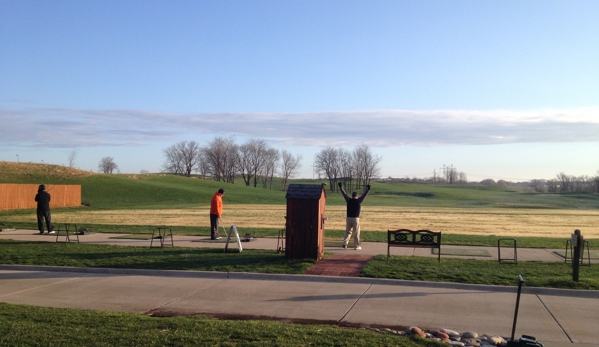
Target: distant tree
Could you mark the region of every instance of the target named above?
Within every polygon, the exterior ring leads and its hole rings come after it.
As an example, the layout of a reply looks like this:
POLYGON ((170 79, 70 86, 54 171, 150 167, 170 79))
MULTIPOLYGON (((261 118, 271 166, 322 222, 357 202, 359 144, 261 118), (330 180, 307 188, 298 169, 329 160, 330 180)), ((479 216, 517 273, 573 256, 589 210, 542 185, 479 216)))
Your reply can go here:
POLYGON ((100 172, 107 174, 112 174, 114 170, 118 170, 118 165, 113 161, 115 160, 111 157, 103 157, 99 163, 98 167, 100 172))
POLYGON ((558 180, 554 179, 552 179, 547 181, 546 182, 546 186, 547 192, 551 193, 555 193, 559 191, 558 190, 560 186, 558 180))
POLYGON ((545 193, 547 190, 547 184, 546 180, 536 179, 534 179, 530 181, 530 185, 535 191, 536 192, 541 193, 545 193))
POLYGON ((249 187, 252 177, 253 179, 254 187, 257 187, 258 177, 261 173, 266 165, 268 146, 265 140, 259 139, 251 139, 239 146, 238 155, 238 169, 241 174, 245 184, 249 187))
POLYGON ((69 168, 74 168, 75 162, 75 158, 76 160, 79 150, 80 149, 72 149, 71 151, 67 153, 68 165, 69 168))
POLYGON ((263 188, 268 188, 272 189, 272 184, 275 173, 277 170, 278 163, 280 159, 280 154, 278 150, 274 148, 267 148, 263 155, 264 164, 260 173, 260 175, 262 178, 263 188))
POLYGON ((502 179, 500 180, 498 180, 497 183, 498 186, 507 187, 509 186, 510 182, 506 181, 502 179))
POLYGON ((202 148, 198 154, 198 159, 197 159, 199 164, 196 169, 197 172, 205 179, 210 173, 210 165, 205 155, 207 154, 205 152, 202 148))
POLYGON ((140 169, 140 174, 149 174, 149 171, 144 169, 142 169, 141 171, 140 169))
POLYGON ((457 183, 461 185, 465 185, 468 184, 467 175, 463 172, 461 170, 458 174, 457 183))
POLYGON ((207 146, 203 148, 203 155, 207 163, 210 173, 215 181, 223 181, 227 183, 234 183, 235 175, 239 172, 238 169, 239 147, 235 142, 234 137, 231 136, 227 137, 216 137, 207 146))
MULTIPOLYGON (((340 167, 339 170, 340 179, 344 183, 345 189, 350 191, 353 190, 353 181, 357 173, 357 169, 354 164, 354 157, 352 153, 347 150, 340 148, 342 149, 338 149, 338 162, 340 167)), ((338 185, 336 183, 335 185, 334 189, 338 189, 338 185)))
POLYGON ((496 181, 490 178, 486 179, 485 179, 479 182, 479 184, 484 185, 493 186, 491 185, 496 185, 496 181))
POLYGON ((314 163, 314 167, 319 173, 323 173, 328 179, 330 184, 331 190, 334 191, 335 189, 337 178, 339 174, 338 155, 338 150, 334 148, 329 146, 316 154, 314 163))
POLYGON ((559 186, 559 191, 564 192, 569 192, 573 190, 573 177, 569 176, 562 172, 563 173, 561 173, 557 175, 557 179, 559 186))
POLYGON ((354 167, 356 170, 357 185, 356 189, 362 186, 370 185, 371 179, 380 175, 380 162, 382 161, 382 157, 374 154, 371 150, 368 145, 363 144, 355 148, 353 152, 354 163, 354 167))
POLYGON ((445 180, 446 184, 456 184, 458 180, 459 174, 456 168, 452 167, 454 165, 448 166, 443 165, 443 173, 445 180))
POLYGON ((163 167, 165 171, 190 177, 192 172, 198 169, 201 149, 198 143, 194 141, 182 141, 164 150, 165 160, 163 167))
POLYGON ((302 156, 300 155, 295 156, 289 152, 284 149, 281 153, 282 161, 281 165, 282 183, 282 190, 285 191, 287 186, 288 180, 296 175, 297 171, 301 168, 301 162, 302 156))

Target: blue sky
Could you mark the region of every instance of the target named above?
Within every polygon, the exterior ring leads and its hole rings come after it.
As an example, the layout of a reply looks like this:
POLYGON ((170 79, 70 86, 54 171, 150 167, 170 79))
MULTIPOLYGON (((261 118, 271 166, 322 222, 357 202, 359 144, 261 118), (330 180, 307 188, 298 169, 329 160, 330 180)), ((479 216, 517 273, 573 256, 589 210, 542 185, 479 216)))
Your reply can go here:
POLYGON ((345 1, 56 1, 0 0, 0 160, 67 164, 67 153, 78 148, 77 168, 96 171, 101 157, 112 156, 122 172, 160 171, 164 158, 162 150, 184 139, 204 144, 217 136, 234 135, 240 143, 251 137, 266 139, 271 146, 304 156, 301 177, 310 177, 314 154, 328 145, 347 148, 366 143, 383 158, 381 175, 397 177, 430 177, 444 165, 452 165, 475 181, 490 178, 517 181, 553 177, 561 171, 571 175, 597 175, 599 162, 599 1, 345 1))

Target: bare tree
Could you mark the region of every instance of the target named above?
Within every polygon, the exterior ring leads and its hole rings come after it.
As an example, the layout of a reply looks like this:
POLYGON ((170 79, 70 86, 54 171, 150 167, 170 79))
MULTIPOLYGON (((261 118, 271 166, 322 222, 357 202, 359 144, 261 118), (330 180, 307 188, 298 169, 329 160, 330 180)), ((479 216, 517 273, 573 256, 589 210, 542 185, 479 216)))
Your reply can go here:
POLYGON ((465 172, 460 171, 458 174, 458 176, 457 180, 458 184, 464 185, 468 184, 467 176, 465 172))
POLYGON ((457 183, 459 174, 456 168, 453 167, 453 165, 449 166, 450 167, 443 165, 443 174, 445 178, 447 184, 455 184, 457 183))
POLYGON ((207 147, 203 148, 203 153, 211 174, 214 180, 221 181, 228 183, 234 183, 235 175, 238 171, 239 146, 234 142, 234 137, 231 136, 227 137, 217 137, 210 142, 207 147))
POLYGON ((75 159, 76 159, 78 155, 79 149, 72 149, 71 151, 67 153, 68 165, 69 168, 74 168, 75 163, 75 159))
POLYGON ((545 193, 547 190, 547 184, 546 180, 538 179, 534 179, 530 181, 530 185, 535 191, 536 192, 541 193, 545 193))
POLYGON ((205 152, 202 148, 198 154, 198 163, 199 163, 196 169, 196 170, 202 177, 204 180, 210 173, 210 165, 207 159, 206 158, 206 154, 205 152))
POLYGON ((163 166, 166 171, 177 174, 185 175, 186 177, 190 177, 192 172, 198 169, 201 149, 198 143, 194 141, 182 141, 164 150, 166 160, 163 166))
POLYGON ((562 172, 556 176, 558 183, 559 191, 564 192, 571 192, 573 189, 573 179, 575 179, 571 176, 569 176, 562 172))
POLYGON ((314 164, 314 168, 319 172, 324 174, 328 178, 331 188, 330 188, 333 192, 335 189, 337 178, 339 174, 338 155, 338 151, 334 148, 329 146, 316 154, 314 164))
POLYGON ((558 192, 560 186, 558 181, 556 179, 552 179, 547 181, 546 182, 547 191, 550 193, 554 193, 558 192))
POLYGON ((178 175, 182 175, 184 171, 183 159, 180 152, 178 150, 176 145, 173 145, 163 150, 164 156, 166 157, 163 166, 164 171, 172 173, 178 175))
POLYGON ((281 153, 282 161, 281 167, 282 181, 282 190, 285 192, 289 178, 294 177, 297 172, 301 167, 301 162, 302 156, 300 155, 295 156, 286 150, 282 150, 282 155, 281 153))
POLYGON ((254 187, 257 187, 258 177, 265 164, 266 154, 269 148, 265 141, 261 139, 251 139, 239 147, 238 167, 246 186, 249 186, 253 176, 254 187))
MULTIPOLYGON (((353 183, 354 175, 356 174, 356 170, 354 166, 354 162, 352 154, 348 151, 344 149, 338 149, 338 160, 340 167, 340 173, 341 179, 345 185, 345 189, 351 191, 353 188, 353 183)), ((336 184, 335 187, 339 187, 336 184)))
POLYGON ((272 183, 280 158, 280 154, 278 150, 274 148, 267 148, 263 156, 264 165, 262 167, 261 174, 263 186, 264 189, 268 188, 272 189, 272 183))
POLYGON ((103 157, 99 163, 98 167, 100 172, 102 172, 106 174, 112 174, 114 170, 118 170, 118 165, 113 161, 115 160, 111 157, 103 157))
POLYGON ((380 162, 382 161, 382 157, 373 154, 368 145, 363 144, 354 149, 353 155, 355 162, 354 167, 356 168, 357 188, 364 186, 369 185, 372 178, 378 176, 380 173, 380 162))

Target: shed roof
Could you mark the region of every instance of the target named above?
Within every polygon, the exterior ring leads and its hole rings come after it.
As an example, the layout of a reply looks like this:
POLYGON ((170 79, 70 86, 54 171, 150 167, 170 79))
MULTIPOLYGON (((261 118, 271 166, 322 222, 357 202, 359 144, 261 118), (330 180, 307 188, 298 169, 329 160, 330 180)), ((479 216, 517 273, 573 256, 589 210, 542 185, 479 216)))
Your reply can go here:
POLYGON ((324 184, 317 185, 315 184, 290 184, 287 191, 286 199, 320 199, 322 192, 325 191, 325 198, 326 196, 326 191, 324 188, 324 184))

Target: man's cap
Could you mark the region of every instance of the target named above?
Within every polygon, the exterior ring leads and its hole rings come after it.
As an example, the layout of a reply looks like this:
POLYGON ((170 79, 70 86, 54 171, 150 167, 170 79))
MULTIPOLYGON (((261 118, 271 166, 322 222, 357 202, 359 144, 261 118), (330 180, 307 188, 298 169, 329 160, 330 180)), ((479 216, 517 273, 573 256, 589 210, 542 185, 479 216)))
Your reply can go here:
POLYGON ((224 194, 225 192, 225 190, 221 188, 221 189, 218 190, 218 193, 224 194))
POLYGON ((38 190, 42 191, 46 190, 46 186, 44 184, 40 184, 42 185, 39 185, 38 190))
POLYGON ((354 191, 353 193, 352 191, 352 197, 356 197, 358 194, 358 193, 354 191))

